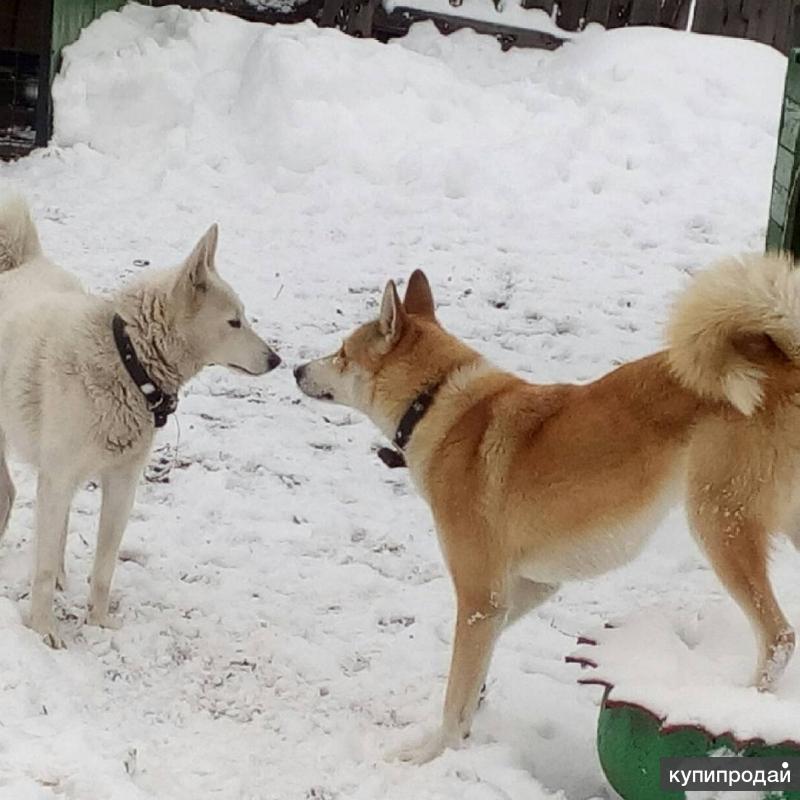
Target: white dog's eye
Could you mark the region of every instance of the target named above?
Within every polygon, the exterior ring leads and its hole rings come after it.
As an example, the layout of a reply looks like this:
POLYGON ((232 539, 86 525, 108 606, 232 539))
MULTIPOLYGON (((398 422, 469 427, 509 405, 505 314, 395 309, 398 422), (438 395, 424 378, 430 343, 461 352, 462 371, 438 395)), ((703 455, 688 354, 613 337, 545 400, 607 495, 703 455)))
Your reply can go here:
POLYGON ((237 329, 242 327, 242 323, 240 319, 234 319, 228 321, 229 326, 237 329))

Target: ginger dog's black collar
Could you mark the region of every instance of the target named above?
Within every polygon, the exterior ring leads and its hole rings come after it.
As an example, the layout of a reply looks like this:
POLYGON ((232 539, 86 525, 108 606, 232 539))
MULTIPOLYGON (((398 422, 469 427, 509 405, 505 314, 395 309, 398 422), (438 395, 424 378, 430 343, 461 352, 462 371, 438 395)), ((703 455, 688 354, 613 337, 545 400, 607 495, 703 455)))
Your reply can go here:
POLYGON ((383 447, 378 450, 378 456, 388 468, 406 467, 406 461, 402 451, 405 449, 415 428, 431 406, 442 383, 438 382, 418 395, 409 407, 401 419, 393 439, 393 448, 383 447))
POLYGON ((149 411, 153 414, 155 427, 159 428, 165 425, 169 416, 176 410, 178 401, 177 396, 165 393, 158 386, 150 377, 141 363, 137 355, 132 342, 125 329, 125 321, 116 313, 112 320, 112 328, 116 346, 124 367, 144 397, 149 411))

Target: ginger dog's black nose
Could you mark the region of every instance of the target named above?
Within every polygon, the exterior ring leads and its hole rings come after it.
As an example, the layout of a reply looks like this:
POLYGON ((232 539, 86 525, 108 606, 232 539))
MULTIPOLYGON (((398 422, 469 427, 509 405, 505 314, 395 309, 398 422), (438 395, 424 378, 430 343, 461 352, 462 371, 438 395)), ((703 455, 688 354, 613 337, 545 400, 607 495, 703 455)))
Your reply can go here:
POLYGON ((304 374, 306 369, 306 365, 300 365, 294 368, 293 372, 295 379, 299 382, 302 378, 304 374))
POLYGON ((270 352, 267 360, 268 368, 270 371, 274 369, 280 365, 283 362, 276 352, 270 352))

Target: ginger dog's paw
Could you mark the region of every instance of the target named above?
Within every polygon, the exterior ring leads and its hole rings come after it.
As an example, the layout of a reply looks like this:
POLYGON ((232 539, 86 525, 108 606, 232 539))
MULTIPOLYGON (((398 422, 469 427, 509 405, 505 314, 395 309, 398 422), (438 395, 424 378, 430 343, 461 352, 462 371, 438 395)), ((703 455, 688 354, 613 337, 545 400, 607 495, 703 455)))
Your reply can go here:
POLYGON ((450 737, 445 736, 440 729, 432 733, 428 733, 409 744, 390 751, 387 755, 387 760, 419 765, 427 763, 438 757, 448 748, 455 748, 459 745, 457 741, 452 741, 450 737))

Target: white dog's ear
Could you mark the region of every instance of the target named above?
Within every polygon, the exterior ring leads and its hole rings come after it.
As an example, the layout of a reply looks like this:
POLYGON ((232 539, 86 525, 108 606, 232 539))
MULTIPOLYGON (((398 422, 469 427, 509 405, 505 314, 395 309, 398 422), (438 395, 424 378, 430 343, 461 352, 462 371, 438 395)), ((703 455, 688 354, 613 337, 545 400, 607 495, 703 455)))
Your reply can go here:
POLYGON ((407 286, 404 301, 405 312, 435 320, 435 305, 430 284, 423 270, 416 269, 411 275, 407 286))
POLYGON ((215 263, 215 256, 218 238, 218 226, 215 222, 198 242, 184 264, 180 282, 188 285, 193 292, 201 292, 206 290, 209 276, 216 272, 215 263))
POLYGON ((379 321, 379 329, 382 335, 392 344, 398 340, 402 332, 405 315, 394 281, 390 280, 386 285, 382 300, 379 321))

